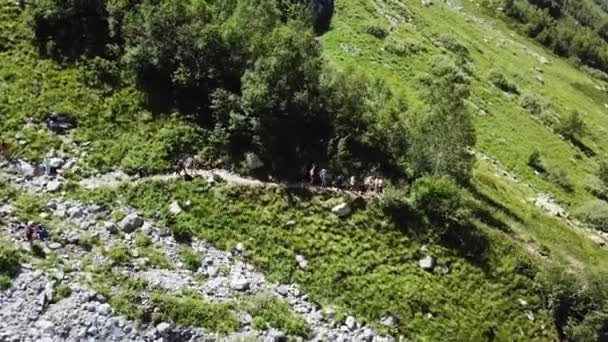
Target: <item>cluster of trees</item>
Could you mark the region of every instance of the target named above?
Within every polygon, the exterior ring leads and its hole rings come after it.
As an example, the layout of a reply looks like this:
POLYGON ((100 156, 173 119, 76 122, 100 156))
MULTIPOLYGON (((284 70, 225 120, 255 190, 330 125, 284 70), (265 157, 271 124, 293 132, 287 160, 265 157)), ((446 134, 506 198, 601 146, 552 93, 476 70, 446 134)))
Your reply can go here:
POLYGON ((333 1, 255 0, 214 1, 208 0, 44 0, 33 7, 36 40, 44 53, 59 59, 89 58, 95 56, 111 61, 120 67, 112 69, 123 78, 129 74, 147 95, 150 107, 157 113, 179 112, 204 128, 213 153, 220 153, 239 158, 247 151, 258 152, 272 173, 282 175, 300 174, 303 167, 313 161, 327 164, 337 171, 350 173, 377 168, 389 174, 408 174, 415 176, 429 173, 448 174, 463 182, 468 179, 473 160, 467 148, 475 143, 473 125, 463 102, 468 94, 468 78, 455 58, 443 56, 435 60, 430 75, 424 79, 431 111, 410 120, 402 97, 396 96, 384 82, 373 80, 349 70, 337 70, 324 61, 316 34, 318 30, 319 10, 333 5, 333 1), (78 39, 69 38, 75 26, 83 28, 78 39))
MULTIPOLYGON (((608 16, 597 7, 590 2, 577 0, 503 0, 501 6, 506 15, 516 20, 527 34, 553 50, 557 55, 574 58, 587 65, 608 72, 608 28, 608 16)), ((601 0, 597 0, 601 7, 607 5, 601 0)))

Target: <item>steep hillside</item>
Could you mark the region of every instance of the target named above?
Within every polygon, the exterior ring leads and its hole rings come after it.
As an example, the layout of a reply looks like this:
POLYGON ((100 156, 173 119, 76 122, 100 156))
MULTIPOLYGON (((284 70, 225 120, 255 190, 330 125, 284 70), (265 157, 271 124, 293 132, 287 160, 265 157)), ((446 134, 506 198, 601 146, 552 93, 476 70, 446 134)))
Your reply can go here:
MULTIPOLYGON (((328 17, 275 1, 94 1, 87 4, 49 0, 32 5, 0 4, 0 282, 0 339, 28 340, 76 338, 196 341, 218 335, 230 340, 392 341, 402 339, 418 341, 604 341, 608 335, 608 251, 606 247, 608 227, 608 79, 603 72, 561 57, 539 44, 494 2, 451 1, 337 0, 329 29, 314 19, 328 17), (311 161, 346 175, 384 174, 388 184, 383 194, 311 186, 300 181, 311 161), (192 154, 202 160, 193 181, 172 173, 177 160, 192 154), (24 225, 30 220, 48 227, 51 241, 26 242, 24 225), (65 135, 48 128, 50 113, 54 111, 76 123, 65 135), (44 174, 39 166, 57 164, 58 174, 44 174), (19 313, 26 312, 34 328, 27 329, 19 313), (251 150, 264 167, 252 167, 251 150)), ((606 15, 599 0, 584 3, 598 12, 590 25, 597 33, 606 15)), ((332 1, 319 1, 323 10, 332 1)))

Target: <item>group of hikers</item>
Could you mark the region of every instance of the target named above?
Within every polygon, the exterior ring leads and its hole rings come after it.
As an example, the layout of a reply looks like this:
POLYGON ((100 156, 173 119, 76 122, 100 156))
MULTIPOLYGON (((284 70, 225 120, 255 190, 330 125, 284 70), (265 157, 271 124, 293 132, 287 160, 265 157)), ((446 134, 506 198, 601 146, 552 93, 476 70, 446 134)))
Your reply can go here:
POLYGON ((50 236, 48 230, 43 226, 39 224, 34 223, 33 221, 29 221, 25 227, 23 227, 25 231, 25 237, 27 241, 32 242, 36 240, 44 241, 48 240, 50 236))
POLYGON ((318 167, 313 163, 308 172, 308 177, 310 185, 319 185, 322 187, 334 187, 340 189, 345 189, 351 191, 373 192, 382 194, 384 186, 384 182, 378 173, 362 178, 352 175, 347 179, 342 175, 335 176, 328 170, 324 168, 318 170, 318 167))

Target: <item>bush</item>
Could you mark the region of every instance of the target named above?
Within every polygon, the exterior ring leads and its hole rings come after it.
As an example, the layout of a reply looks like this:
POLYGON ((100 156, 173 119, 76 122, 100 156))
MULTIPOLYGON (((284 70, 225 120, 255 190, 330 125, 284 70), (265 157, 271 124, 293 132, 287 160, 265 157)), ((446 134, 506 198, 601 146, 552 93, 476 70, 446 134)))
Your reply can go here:
POLYGON ((383 39, 387 37, 389 33, 383 25, 377 24, 371 24, 366 27, 365 32, 379 39, 383 39))
POLYGON ((553 314, 554 323, 558 331, 560 341, 604 341, 608 330, 608 309, 607 304, 608 296, 601 280, 593 278, 583 279, 584 275, 576 275, 560 267, 552 267, 538 274, 538 279, 543 286, 542 293, 546 304, 553 314))
POLYGON ((140 248, 143 248, 148 247, 152 245, 152 241, 150 237, 144 233, 138 233, 135 238, 135 245, 140 248))
POLYGON ((114 264, 124 264, 129 262, 131 257, 131 256, 127 247, 121 244, 117 244, 113 246, 112 246, 108 252, 108 255, 111 260, 114 264))
POLYGON ((489 74, 488 78, 490 82, 503 91, 509 93, 516 94, 520 94, 517 86, 506 78, 503 74, 496 70, 492 70, 489 74))
POLYGON ((599 162, 599 164, 598 168, 596 172, 597 177, 603 182, 605 186, 608 186, 608 160, 603 160, 599 162))
POLYGON ((236 331, 240 325, 239 320, 232 311, 233 307, 230 303, 210 303, 198 297, 190 296, 180 297, 162 294, 152 294, 152 301, 160 310, 158 318, 164 321, 170 321, 187 326, 199 326, 211 331, 225 334, 236 331))
POLYGON ((425 214, 431 223, 436 225, 440 224, 445 225, 456 222, 460 222, 468 216, 461 188, 450 178, 446 176, 425 176, 415 181, 412 190, 412 203, 415 208, 425 214))
POLYGON ((548 171, 546 176, 547 180, 559 186, 564 190, 568 192, 574 191, 574 186, 569 177, 566 171, 560 168, 553 168, 548 171))
POLYGON ((521 104, 522 107, 527 110, 531 113, 535 115, 539 115, 542 114, 546 107, 546 105, 543 100, 540 99, 537 95, 533 94, 525 94, 522 99, 521 104))
POLYGON ((599 199, 608 201, 608 186, 597 177, 593 175, 588 175, 586 185, 586 190, 590 192, 594 196, 599 199))
POLYGON ((70 296, 72 292, 72 289, 68 286, 64 284, 60 284, 56 289, 55 295, 52 302, 56 303, 70 296))
POLYGON ((260 330, 265 330, 269 326, 284 332, 291 336, 307 337, 310 331, 310 328, 306 322, 301 318, 294 315, 290 310, 289 306, 284 302, 282 302, 275 298, 267 297, 263 297, 255 300, 254 301, 249 309, 249 313, 254 317, 253 328, 260 330))
POLYGON ((182 247, 181 249, 180 247, 180 257, 182 261, 186 266, 187 268, 193 272, 196 272, 201 265, 201 259, 200 255, 191 249, 186 247, 182 247))
POLYGON ((10 286, 10 279, 14 277, 19 273, 20 267, 20 257, 19 253, 9 242, 0 240, 0 288, 6 288, 10 286))
POLYGON ((601 200, 594 200, 589 202, 588 202, 579 208, 575 211, 575 216, 582 221, 587 223, 591 225, 595 228, 602 231, 608 232, 608 202, 601 200))
POLYGON ((545 168, 542 163, 541 158, 541 154, 539 150, 535 149, 529 156, 528 158, 527 165, 540 172, 545 172, 545 168))
POLYGON ((574 111, 571 113, 556 126, 556 131, 567 139, 576 141, 580 140, 583 136, 587 127, 581 117, 581 115, 578 111, 574 111))

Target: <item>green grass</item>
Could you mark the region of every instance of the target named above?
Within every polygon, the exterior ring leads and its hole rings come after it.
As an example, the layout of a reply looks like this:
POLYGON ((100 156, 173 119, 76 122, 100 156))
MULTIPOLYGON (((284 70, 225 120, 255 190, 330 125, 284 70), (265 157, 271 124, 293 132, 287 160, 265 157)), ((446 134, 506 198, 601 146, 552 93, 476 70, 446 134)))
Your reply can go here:
POLYGON ((189 211, 179 216, 172 225, 173 229, 187 231, 222 248, 228 248, 239 241, 247 241, 252 262, 268 272, 271 280, 299 283, 314 300, 324 304, 332 304, 362 318, 363 322, 374 325, 388 312, 396 313, 403 322, 393 333, 430 339, 465 339, 471 336, 483 336, 488 329, 494 329, 499 336, 508 337, 515 331, 524 331, 519 340, 546 340, 552 337, 549 314, 543 307, 532 276, 521 271, 522 265, 535 264, 515 243, 510 242, 502 232, 487 227, 473 235, 463 233, 486 248, 457 248, 441 241, 432 232, 417 226, 415 217, 406 217, 404 222, 385 215, 378 203, 369 203, 366 209, 357 212, 345 220, 338 219, 329 210, 339 199, 277 189, 254 189, 226 186, 209 188, 204 181, 160 183, 149 182, 133 187, 122 187, 109 195, 108 200, 124 201, 150 215, 174 200, 193 202, 189 211), (429 273, 421 270, 416 262, 423 255, 418 251, 423 244, 432 246, 431 252, 441 264, 449 265, 449 274, 429 273), (309 262, 309 268, 303 271, 295 266, 296 254, 303 254, 309 262), (523 313, 528 310, 535 312, 536 322, 529 322, 523 313), (296 228, 284 228, 284 223, 293 218, 299 223, 296 228), (519 307, 519 297, 531 304, 525 309, 519 307), (427 314, 432 314, 434 319, 426 319, 427 314), (470 255, 471 250, 481 254, 470 255), (539 328, 544 321, 546 329, 539 328))
POLYGON ((131 258, 131 254, 126 246, 120 243, 116 243, 108 249, 107 254, 113 264, 117 265, 121 265, 130 262, 131 258))
POLYGON ((229 303, 210 303, 198 297, 192 296, 181 296, 181 297, 163 294, 153 294, 152 300, 160 309, 161 314, 158 318, 159 320, 170 321, 189 326, 197 326, 202 327, 210 331, 224 334, 234 332, 239 328, 240 324, 238 317, 233 312, 233 304, 229 303))
POLYGON ((201 265, 201 257, 198 253, 187 247, 183 246, 179 249, 179 254, 182 261, 190 271, 196 272, 201 265))
POLYGON ((0 240, 0 289, 5 289, 10 287, 11 283, 11 279, 19 273, 20 269, 20 254, 12 244, 10 241, 0 240))
POLYGON ((296 316, 291 312, 288 304, 274 297, 266 296, 262 296, 253 300, 249 303, 245 305, 246 309, 254 318, 252 326, 258 330, 265 330, 270 327, 277 329, 291 336, 298 336, 306 338, 310 332, 310 328, 304 319, 296 316))

